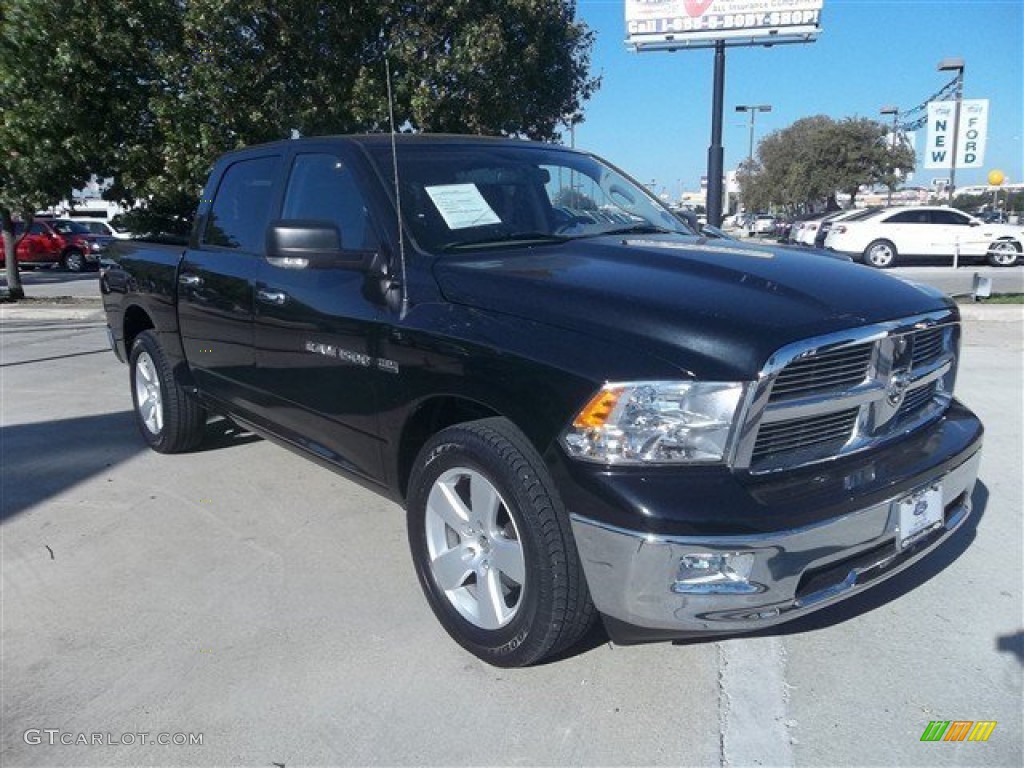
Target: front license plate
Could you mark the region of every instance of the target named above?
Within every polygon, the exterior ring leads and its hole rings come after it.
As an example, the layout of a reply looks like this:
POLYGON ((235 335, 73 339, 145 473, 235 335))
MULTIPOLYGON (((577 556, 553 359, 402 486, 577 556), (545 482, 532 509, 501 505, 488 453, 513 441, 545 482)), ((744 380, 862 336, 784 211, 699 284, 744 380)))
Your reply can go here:
POLYGON ((943 497, 941 484, 936 483, 897 502, 899 513, 899 525, 898 548, 902 549, 939 525, 943 524, 943 497))

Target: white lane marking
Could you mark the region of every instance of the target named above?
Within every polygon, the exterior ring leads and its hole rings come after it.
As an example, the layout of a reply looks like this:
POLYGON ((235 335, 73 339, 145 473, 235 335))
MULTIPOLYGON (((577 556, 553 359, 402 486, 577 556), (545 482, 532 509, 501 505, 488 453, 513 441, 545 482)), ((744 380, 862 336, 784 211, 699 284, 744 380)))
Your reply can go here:
POLYGON ((770 637, 729 640, 718 643, 720 670, 720 699, 721 765, 725 768, 733 766, 769 766, 784 768, 794 767, 793 744, 789 729, 797 724, 787 718, 788 689, 785 678, 785 651, 781 638, 770 637))

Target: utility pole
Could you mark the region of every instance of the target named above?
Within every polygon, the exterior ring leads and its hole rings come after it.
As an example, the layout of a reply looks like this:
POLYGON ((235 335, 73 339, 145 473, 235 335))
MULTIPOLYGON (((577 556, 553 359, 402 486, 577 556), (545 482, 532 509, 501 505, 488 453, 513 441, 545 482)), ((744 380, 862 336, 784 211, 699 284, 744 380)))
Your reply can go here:
POLYGON ((752 169, 753 165, 754 135, 755 137, 755 120, 757 112, 772 112, 772 105, 738 105, 734 108, 736 112, 745 112, 749 114, 749 140, 748 163, 748 169, 752 169))
MULTIPOLYGON (((892 133, 892 139, 890 145, 890 150, 894 155, 897 142, 898 120, 899 109, 895 106, 886 106, 880 109, 880 115, 892 115, 893 122, 892 133)), ((891 207, 892 203, 892 184, 888 184, 887 207, 891 207)), ((893 173, 895 173, 895 168, 893 167, 893 173)))
POLYGON ((955 188, 955 180, 958 149, 958 143, 965 64, 963 58, 947 58, 940 61, 937 67, 938 71, 957 71, 956 79, 954 117, 951 166, 950 181, 948 189, 948 203, 952 206, 955 188))

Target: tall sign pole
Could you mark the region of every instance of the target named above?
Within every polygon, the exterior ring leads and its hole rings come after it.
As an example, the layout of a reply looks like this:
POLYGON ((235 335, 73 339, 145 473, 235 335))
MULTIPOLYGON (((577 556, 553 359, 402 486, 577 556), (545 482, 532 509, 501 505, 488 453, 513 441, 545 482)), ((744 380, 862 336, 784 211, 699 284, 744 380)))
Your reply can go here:
POLYGON ((724 149, 722 145, 722 132, 724 101, 725 59, 725 41, 717 41, 715 45, 711 141, 708 152, 708 184, 706 205, 708 223, 715 228, 721 227, 722 221, 724 149))

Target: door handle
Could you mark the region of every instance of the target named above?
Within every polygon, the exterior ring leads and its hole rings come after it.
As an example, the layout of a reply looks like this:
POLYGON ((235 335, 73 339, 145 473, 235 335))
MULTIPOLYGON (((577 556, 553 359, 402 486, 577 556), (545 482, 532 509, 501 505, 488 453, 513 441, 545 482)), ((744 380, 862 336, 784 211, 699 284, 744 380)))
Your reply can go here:
POLYGON ((262 289, 257 289, 256 294, 257 300, 263 303, 281 306, 285 304, 288 298, 287 294, 281 291, 270 291, 262 289))
POLYGON ((190 288, 199 288, 203 283, 203 278, 198 275, 188 273, 184 273, 179 276, 178 280, 181 285, 190 288))

